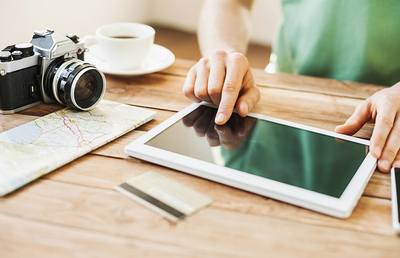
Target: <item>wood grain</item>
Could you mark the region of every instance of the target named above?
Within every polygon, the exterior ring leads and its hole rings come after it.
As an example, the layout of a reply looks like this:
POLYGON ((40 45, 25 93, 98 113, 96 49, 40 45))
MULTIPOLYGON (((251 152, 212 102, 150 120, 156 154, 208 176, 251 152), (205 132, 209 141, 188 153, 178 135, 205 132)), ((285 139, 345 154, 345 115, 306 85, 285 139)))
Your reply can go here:
POLYGON ((10 258, 15 257, 32 257, 105 257, 193 257, 205 257, 213 254, 197 248, 193 249, 132 238, 98 232, 91 230, 79 229, 33 219, 28 219, 18 216, 14 216, 1 213, 0 218, 2 222, 0 226, 0 248, 2 257, 10 258))
MULTIPOLYGON (((0 199, 0 257, 198 257, 375 257, 398 257, 400 250, 400 238, 396 237, 391 228, 390 175, 375 171, 352 215, 347 219, 338 219, 174 170, 132 158, 124 153, 125 146, 191 103, 181 93, 186 73, 195 62, 177 59, 171 67, 161 72, 137 77, 120 77, 107 75, 107 90, 104 98, 157 111, 157 118, 131 132, 59 169, 0 199), (213 198, 214 204, 176 224, 171 223, 113 190, 113 186, 150 170, 154 170, 213 198)), ((253 74, 263 96, 253 112, 296 122, 332 131, 349 117, 360 102, 382 88, 381 86, 286 74, 266 74, 263 70, 253 69, 253 74)), ((54 103, 40 105, 13 115, 0 115, 0 133, 60 109, 62 105, 54 103)), ((373 129, 373 123, 364 127, 356 136, 368 139, 373 129)))
MULTIPOLYGON (((334 220, 336 225, 343 222, 342 226, 353 229, 358 228, 351 221, 357 221, 365 225, 364 230, 380 230, 383 228, 377 227, 368 227, 371 223, 375 225, 383 223, 386 225, 384 232, 387 234, 392 234, 390 227, 390 212, 383 216, 384 212, 376 217, 367 216, 362 220, 358 220, 359 216, 357 210, 361 209, 361 214, 365 214, 367 209, 372 209, 368 213, 374 214, 375 206, 381 206, 380 210, 390 211, 390 203, 388 199, 380 198, 372 198, 367 196, 362 200, 367 200, 368 205, 364 205, 360 202, 350 219, 346 220, 331 218, 324 215, 277 201, 248 192, 196 177, 191 175, 137 160, 118 160, 111 158, 106 159, 95 155, 88 155, 81 158, 77 162, 65 166, 57 171, 47 175, 43 178, 71 184, 75 184, 111 190, 113 186, 121 183, 131 178, 151 170, 156 171, 208 195, 214 199, 218 207, 262 215, 279 216, 286 216, 287 212, 294 213, 290 220, 306 220, 310 223, 317 224, 332 223, 334 220), (376 201, 376 205, 367 206, 376 201)), ((379 181, 379 186, 383 187, 388 178, 380 178, 378 177, 374 179, 379 181)), ((385 189, 384 195, 390 196, 390 189, 385 189)), ((366 189, 367 192, 376 197, 376 193, 366 189)))
POLYGON ((308 255, 315 253, 324 253, 328 257, 341 257, 356 253, 362 257, 374 256, 395 257, 400 249, 397 238, 377 234, 373 234, 338 228, 320 226, 267 216, 262 216, 218 208, 213 206, 205 209, 177 224, 170 223, 155 214, 114 191, 62 183, 53 182, 46 180, 39 181, 12 195, 12 202, 8 202, 9 197, 2 199, 1 212, 8 215, 17 214, 21 218, 31 221, 45 221, 49 224, 62 226, 66 228, 89 230, 94 232, 127 238, 131 238, 190 249, 198 248, 206 252, 219 253, 241 257, 261 257, 267 253, 271 255, 288 255, 299 252, 308 255), (280 247, 283 242, 288 247, 284 250, 280 247), (51 213, 47 208, 51 206, 51 213), (29 209, 29 213, 23 212, 29 209))
MULTIPOLYGON (((285 89, 289 89, 295 91, 300 91, 318 93, 322 94, 346 97, 359 99, 363 99, 367 98, 376 92, 384 88, 383 86, 361 83, 344 81, 300 75, 296 75, 284 73, 269 74, 262 69, 258 69, 252 68, 252 73, 256 84, 261 87, 267 87, 285 89)), ((190 60, 177 59, 173 66, 161 72, 163 73, 185 77, 190 68, 197 62, 190 60)))

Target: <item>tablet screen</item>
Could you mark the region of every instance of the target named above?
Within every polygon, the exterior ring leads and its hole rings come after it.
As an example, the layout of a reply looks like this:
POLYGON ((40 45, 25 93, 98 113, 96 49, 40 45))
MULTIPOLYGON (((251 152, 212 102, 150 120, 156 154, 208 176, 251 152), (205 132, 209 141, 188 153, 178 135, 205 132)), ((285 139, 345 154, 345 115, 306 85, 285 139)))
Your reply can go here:
POLYGON ((394 178, 391 180, 395 180, 395 190, 394 194, 397 196, 395 197, 397 201, 396 206, 397 206, 397 210, 393 212, 397 212, 398 222, 399 224, 400 222, 400 215, 399 217, 400 211, 400 168, 394 168, 394 178))
POLYGON ((339 198, 353 177, 366 155, 366 146, 362 144, 340 140, 333 137, 257 118, 250 117, 242 118, 235 112, 226 124, 221 126, 214 123, 216 108, 201 106, 196 109, 150 140, 145 144, 162 149, 234 169, 291 185, 339 198))

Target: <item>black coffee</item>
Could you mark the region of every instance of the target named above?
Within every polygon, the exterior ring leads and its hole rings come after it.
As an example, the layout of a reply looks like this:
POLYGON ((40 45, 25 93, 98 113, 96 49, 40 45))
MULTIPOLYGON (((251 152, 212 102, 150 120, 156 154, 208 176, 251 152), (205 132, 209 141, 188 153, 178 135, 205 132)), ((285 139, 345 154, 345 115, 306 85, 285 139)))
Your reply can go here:
POLYGON ((113 36, 110 38, 121 39, 132 39, 137 38, 139 37, 131 36, 113 36))

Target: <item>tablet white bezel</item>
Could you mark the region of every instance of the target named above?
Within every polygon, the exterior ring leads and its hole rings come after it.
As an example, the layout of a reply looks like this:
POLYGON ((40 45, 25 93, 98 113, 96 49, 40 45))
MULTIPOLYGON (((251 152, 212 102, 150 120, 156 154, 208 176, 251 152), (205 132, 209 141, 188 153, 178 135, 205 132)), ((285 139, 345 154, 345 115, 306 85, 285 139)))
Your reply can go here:
POLYGON ((392 212, 392 226, 394 231, 399 235, 400 235, 400 231, 399 214, 398 215, 399 211, 397 205, 397 187, 399 187, 396 183, 395 169, 396 168, 392 167, 391 172, 391 192, 392 212))
MULTIPOLYGON (((125 153, 134 157, 175 169, 204 178, 275 199, 313 210, 336 217, 345 218, 349 216, 357 203, 376 166, 376 159, 369 152, 339 199, 337 198, 272 180, 248 173, 210 163, 205 161, 164 150, 145 144, 148 141, 185 116, 204 103, 193 103, 177 113, 125 147, 125 153)), ((369 145, 369 141, 346 135, 344 135, 321 129, 267 116, 249 112, 249 116, 297 128, 306 130, 365 145, 369 145)))

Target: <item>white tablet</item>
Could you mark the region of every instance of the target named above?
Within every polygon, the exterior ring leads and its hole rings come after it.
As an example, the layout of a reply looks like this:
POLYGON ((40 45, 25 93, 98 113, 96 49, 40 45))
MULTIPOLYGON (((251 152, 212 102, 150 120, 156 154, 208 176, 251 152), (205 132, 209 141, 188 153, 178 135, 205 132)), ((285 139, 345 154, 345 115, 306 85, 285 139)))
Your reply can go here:
POLYGON ((125 151, 128 155, 175 169, 234 187, 306 208, 336 217, 344 218, 349 216, 359 199, 376 166, 376 160, 368 151, 369 141, 287 121, 253 113, 244 118, 235 113, 225 125, 219 126, 214 123, 216 108, 205 104, 193 103, 154 128, 144 135, 126 146, 125 151))
POLYGON ((400 215, 399 217, 400 211, 400 168, 396 167, 392 167, 391 172, 391 192, 392 212, 392 223, 393 229, 400 237, 400 215))

